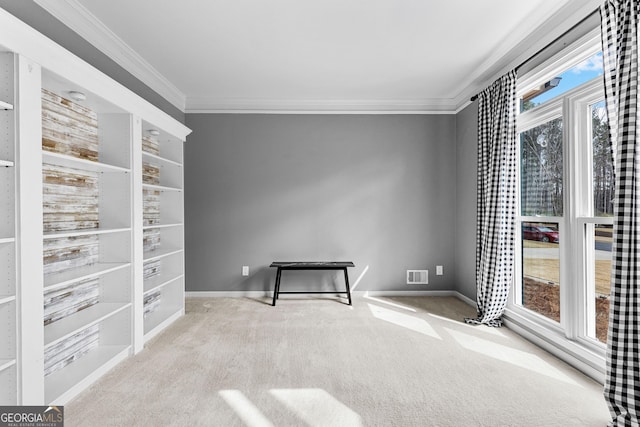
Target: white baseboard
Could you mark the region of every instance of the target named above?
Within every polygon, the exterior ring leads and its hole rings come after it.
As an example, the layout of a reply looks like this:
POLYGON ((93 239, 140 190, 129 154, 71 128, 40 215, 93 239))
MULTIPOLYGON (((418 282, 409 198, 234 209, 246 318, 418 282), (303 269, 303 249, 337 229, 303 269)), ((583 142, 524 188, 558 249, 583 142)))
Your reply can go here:
POLYGON ((417 296, 434 297, 447 297, 452 296, 457 298, 475 308, 477 307, 476 302, 457 291, 451 290, 439 290, 405 291, 401 291, 391 290, 387 291, 383 290, 384 291, 358 291, 352 292, 352 295, 371 296, 391 297, 396 296, 406 296, 413 297, 417 296))
MULTIPOLYGON (((456 291, 450 290, 432 290, 410 291, 388 290, 377 290, 373 291, 354 291, 351 293, 353 298, 370 296, 379 297, 393 297, 402 296, 415 297, 419 296, 432 297, 445 297, 452 296, 457 298, 475 308, 477 307, 476 302, 456 291)), ((273 291, 190 291, 185 293, 185 297, 190 298, 241 298, 243 297, 254 298, 273 297, 273 291)), ((327 295, 325 294, 306 294, 311 296, 316 295, 327 295)), ((338 292, 336 295, 340 295, 338 292)))
POLYGON ((273 295, 273 291, 189 291, 185 292, 185 298, 239 298, 246 297, 255 298, 271 296, 273 295))
POLYGON ((472 307, 477 310, 477 301, 474 300, 456 291, 453 292, 455 292, 455 296, 472 307))

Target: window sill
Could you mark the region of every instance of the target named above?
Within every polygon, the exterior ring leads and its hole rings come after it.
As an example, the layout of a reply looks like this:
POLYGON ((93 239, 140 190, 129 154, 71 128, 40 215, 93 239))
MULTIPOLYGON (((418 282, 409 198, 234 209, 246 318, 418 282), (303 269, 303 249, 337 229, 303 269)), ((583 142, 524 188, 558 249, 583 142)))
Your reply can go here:
POLYGON ((503 318, 505 326, 537 345, 574 367, 599 383, 604 384, 605 376, 605 355, 603 351, 567 338, 563 333, 543 326, 536 322, 524 313, 520 313, 520 309, 506 308, 503 318))

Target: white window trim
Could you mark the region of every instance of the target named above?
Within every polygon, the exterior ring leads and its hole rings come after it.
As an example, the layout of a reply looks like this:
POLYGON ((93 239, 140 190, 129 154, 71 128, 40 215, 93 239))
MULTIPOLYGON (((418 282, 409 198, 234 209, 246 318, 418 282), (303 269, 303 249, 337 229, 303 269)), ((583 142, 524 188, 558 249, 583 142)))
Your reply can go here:
MULTIPOLYGON (((586 283, 587 275, 585 264, 590 261, 583 257, 585 246, 593 243, 584 237, 585 224, 601 224, 612 223, 612 219, 593 217, 587 208, 591 197, 590 180, 584 180, 585 176, 591 177, 592 171, 584 166, 589 164, 589 150, 576 150, 575 144, 564 144, 563 155, 565 160, 564 177, 564 188, 570 188, 573 183, 581 185, 580 191, 565 191, 563 217, 542 217, 516 216, 516 255, 522 251, 521 223, 530 221, 558 223, 561 238, 560 256, 567 268, 561 269, 560 278, 562 284, 560 288, 561 324, 514 303, 520 298, 521 265, 516 261, 513 284, 504 317, 506 325, 603 384, 605 372, 605 345, 580 333, 587 323, 587 316, 592 314, 593 307, 569 303, 577 301, 591 301, 590 291, 580 284, 586 283), (570 277, 570 271, 579 271, 578 277, 570 277), (564 230, 573 230, 572 235, 567 235, 564 230), (572 280, 575 286, 567 286, 572 280), (577 323, 567 319, 578 319, 577 323)), ((604 97, 602 85, 596 80, 592 80, 533 109, 519 114, 517 124, 518 133, 528 130, 559 117, 563 117, 564 140, 590 141, 591 123, 584 123, 585 117, 580 115, 581 111, 604 97)), ((518 98, 529 89, 545 82, 593 55, 600 50, 600 28, 595 29, 518 80, 518 98)))
MULTIPOLYGON (((576 250, 572 251, 571 267, 577 272, 576 282, 580 284, 591 283, 594 274, 586 268, 596 260, 591 259, 591 252, 586 249, 594 246, 592 235, 585 235, 585 229, 588 224, 613 224, 613 218, 595 217, 592 208, 593 192, 591 186, 593 181, 591 164, 591 144, 584 146, 580 150, 577 144, 568 144, 568 154, 567 181, 571 187, 579 190, 567 195, 568 199, 566 204, 568 211, 567 220, 574 233, 571 240, 576 250)), ((592 130, 590 116, 590 106, 604 99, 604 89, 602 83, 594 81, 578 88, 569 95, 567 100, 571 107, 572 115, 566 115, 569 121, 567 129, 573 133, 570 137, 577 141, 590 141, 592 137, 592 130)), ((568 331, 568 338, 575 340, 592 351, 602 356, 604 362, 606 346, 594 339, 580 332, 586 329, 589 322, 593 328, 593 322, 586 320, 595 316, 595 293, 585 286, 571 286, 573 301, 584 301, 586 304, 571 304, 565 309, 569 315, 575 316, 579 320, 575 325, 575 330, 568 331)))
POLYGON ((563 101, 562 97, 552 99, 533 109, 519 114, 517 120, 517 133, 519 134, 543 124, 554 119, 562 117, 563 109, 562 101, 563 101))
POLYGON ((521 98, 524 93, 530 88, 538 86, 561 74, 564 71, 578 64, 601 50, 601 32, 599 27, 592 30, 542 63, 542 64, 522 76, 518 76, 517 91, 517 97, 521 98))

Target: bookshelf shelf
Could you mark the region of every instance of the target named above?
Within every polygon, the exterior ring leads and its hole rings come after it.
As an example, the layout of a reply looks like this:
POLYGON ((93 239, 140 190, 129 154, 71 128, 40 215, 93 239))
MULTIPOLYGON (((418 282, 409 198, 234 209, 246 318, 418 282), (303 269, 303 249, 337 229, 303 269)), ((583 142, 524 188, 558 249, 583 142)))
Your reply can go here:
POLYGON ((118 363, 128 357, 130 352, 130 345, 109 345, 99 347, 93 350, 72 364, 46 377, 45 382, 45 401, 55 404, 63 404, 70 400, 118 363))
POLYGON ((145 294, 151 293, 157 291, 162 288, 173 283, 174 282, 184 278, 184 275, 181 273, 161 273, 160 275, 147 280, 145 280, 144 289, 145 294))
POLYGON ((43 162, 57 165, 69 168, 102 173, 119 173, 123 172, 126 173, 130 172, 130 169, 104 163, 77 158, 67 155, 58 153, 48 152, 44 151, 43 154, 43 162))
POLYGON ((162 191, 175 192, 182 192, 182 189, 177 187, 171 187, 159 185, 145 184, 143 184, 143 189, 148 190, 152 190, 159 191, 164 192, 162 191))
POLYGON ((49 291, 72 283, 90 279, 104 275, 130 266, 132 263, 119 263, 113 262, 111 263, 98 263, 83 267, 77 268, 72 270, 46 275, 44 279, 44 292, 49 291))
POLYGON ((99 303, 89 308, 85 309, 45 327, 44 335, 45 339, 45 349, 82 330, 99 323, 123 310, 130 307, 131 303, 99 303))
POLYGON ((3 371, 4 371, 16 365, 16 359, 0 359, 0 372, 3 371))

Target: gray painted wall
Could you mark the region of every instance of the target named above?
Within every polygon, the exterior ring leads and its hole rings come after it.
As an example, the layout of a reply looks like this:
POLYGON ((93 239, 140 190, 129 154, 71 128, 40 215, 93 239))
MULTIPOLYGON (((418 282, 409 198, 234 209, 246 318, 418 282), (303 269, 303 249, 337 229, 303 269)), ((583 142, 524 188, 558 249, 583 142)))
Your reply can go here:
POLYGON ((149 102, 184 124, 185 114, 131 74, 76 33, 67 27, 42 8, 32 1, 18 0, 0 0, 0 7, 18 18, 98 69, 149 102))
MULTIPOLYGON (((267 267, 273 260, 353 260, 357 267, 349 271, 352 286, 357 282, 357 290, 421 290, 454 289, 455 183, 455 133, 456 119, 453 115, 307 115, 196 114, 186 114, 186 125, 193 130, 185 146, 186 252, 186 287, 188 291, 228 291, 267 290, 272 288, 275 271, 267 267), (429 285, 406 285, 406 269, 430 269, 429 285), (445 276, 434 276, 437 263, 444 266, 445 276), (241 277, 242 265, 250 266, 250 277, 241 277)), ((343 283, 339 275, 288 272, 283 275, 282 289, 310 285, 330 289, 343 283)))
POLYGON ((456 262, 455 277, 455 289, 472 300, 476 299, 475 271, 476 227, 476 205, 478 140, 477 135, 477 123, 478 103, 474 102, 456 115, 456 197, 455 234, 455 258, 456 262))

